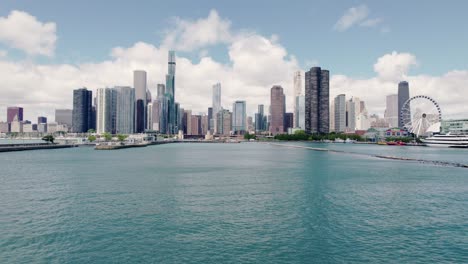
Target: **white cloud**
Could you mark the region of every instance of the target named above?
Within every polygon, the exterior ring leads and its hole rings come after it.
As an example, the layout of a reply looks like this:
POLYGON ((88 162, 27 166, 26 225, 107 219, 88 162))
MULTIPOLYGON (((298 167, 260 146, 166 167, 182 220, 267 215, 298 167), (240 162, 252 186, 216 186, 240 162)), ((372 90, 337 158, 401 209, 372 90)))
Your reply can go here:
POLYGON ((231 23, 229 20, 221 18, 216 10, 211 10, 208 17, 199 19, 195 21, 184 20, 178 17, 174 18, 174 27, 168 31, 163 42, 163 46, 180 51, 192 51, 202 47, 213 45, 230 43, 233 38, 231 30, 231 23))
POLYGON ((344 31, 348 29, 354 25, 362 21, 367 18, 369 14, 369 10, 367 6, 365 5, 359 5, 361 6, 353 7, 349 8, 345 13, 336 23, 334 27, 335 30, 340 31, 344 31))
POLYGON ((365 27, 374 27, 382 23, 383 21, 383 19, 381 18, 376 18, 372 19, 367 19, 360 23, 359 25, 365 27))
POLYGON ((8 52, 4 50, 0 50, 0 57, 6 57, 8 54, 8 52))
POLYGON ((1 42, 13 48, 22 50, 30 55, 39 55, 52 56, 54 53, 56 40, 57 40, 55 23, 51 22, 43 23, 37 20, 36 17, 32 16, 26 12, 14 10, 6 17, 0 17, 0 42, 1 42))
POLYGON ((334 26, 334 29, 341 32, 345 31, 354 26, 366 27, 370 28, 371 27, 376 27, 383 22, 383 18, 368 18, 370 14, 370 9, 365 5, 358 6, 349 8, 337 22, 334 26))
POLYGON ((377 76, 385 80, 394 81, 405 79, 409 71, 410 67, 418 65, 418 63, 415 56, 409 53, 400 53, 393 51, 392 53, 384 55, 385 56, 380 57, 374 65, 374 71, 379 75, 377 76))

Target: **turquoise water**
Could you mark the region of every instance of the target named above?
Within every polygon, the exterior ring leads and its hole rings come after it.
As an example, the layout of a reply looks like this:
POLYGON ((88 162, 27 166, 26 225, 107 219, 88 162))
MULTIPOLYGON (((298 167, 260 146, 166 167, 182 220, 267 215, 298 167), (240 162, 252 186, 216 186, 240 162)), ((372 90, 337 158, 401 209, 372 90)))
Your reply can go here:
MULTIPOLYGON (((319 152, 253 143, 236 144, 172 144, 114 151, 96 151, 88 147, 20 152, 0 153, 0 263, 363 263, 468 263, 468 169, 379 159, 356 155, 319 152)), ((457 150, 444 150, 442 154, 421 152, 421 148, 407 148, 401 155, 441 155, 447 159, 466 159, 466 154, 457 150)), ((328 146, 359 152, 389 152, 388 147, 344 145, 328 146)))

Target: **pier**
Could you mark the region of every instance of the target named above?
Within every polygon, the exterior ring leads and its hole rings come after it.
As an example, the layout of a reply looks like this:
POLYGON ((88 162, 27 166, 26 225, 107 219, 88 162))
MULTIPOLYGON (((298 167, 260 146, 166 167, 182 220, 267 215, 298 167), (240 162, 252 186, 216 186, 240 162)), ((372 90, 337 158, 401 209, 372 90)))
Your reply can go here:
POLYGON ((60 144, 40 143, 26 143, 24 144, 1 144, 0 147, 0 152, 6 152, 21 151, 32 150, 51 149, 55 149, 68 148, 77 147, 77 145, 65 144, 60 144))

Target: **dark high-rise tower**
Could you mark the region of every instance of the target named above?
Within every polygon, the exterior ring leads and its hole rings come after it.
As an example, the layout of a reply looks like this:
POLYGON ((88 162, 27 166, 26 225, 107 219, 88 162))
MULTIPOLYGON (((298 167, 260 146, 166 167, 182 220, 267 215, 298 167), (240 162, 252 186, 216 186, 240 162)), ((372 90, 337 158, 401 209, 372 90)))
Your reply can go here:
POLYGON ((92 91, 90 91, 85 88, 80 88, 82 89, 77 89, 73 91, 73 101, 72 124, 72 131, 76 133, 85 133, 90 129, 95 127, 93 123, 92 112, 92 91))
POLYGON ((305 133, 329 133, 329 70, 323 70, 319 67, 312 67, 309 71, 305 73, 305 133))
POLYGON ((285 129, 284 125, 285 105, 285 96, 282 87, 276 85, 271 88, 270 107, 271 120, 270 125, 270 131, 273 135, 280 134, 284 133, 285 129))
POLYGON ((178 128, 177 119, 178 114, 176 113, 175 94, 175 71, 176 67, 175 52, 173 51, 169 51, 168 56, 168 73, 166 76, 166 96, 168 100, 168 128, 167 134, 173 134, 177 133, 178 128))
POLYGON ((401 111, 405 102, 409 99, 409 84, 407 81, 403 81, 398 84, 398 124, 400 128, 403 128, 405 124, 403 124, 403 120, 401 118, 401 111))

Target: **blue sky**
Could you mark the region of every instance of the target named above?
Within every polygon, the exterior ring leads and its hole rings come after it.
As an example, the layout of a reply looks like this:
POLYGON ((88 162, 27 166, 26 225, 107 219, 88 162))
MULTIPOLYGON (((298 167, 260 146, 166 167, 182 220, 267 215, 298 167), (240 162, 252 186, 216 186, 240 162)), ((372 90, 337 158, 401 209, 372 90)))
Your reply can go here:
POLYGON ((154 94, 156 84, 163 82, 167 67, 167 49, 175 49, 177 53, 176 96, 183 107, 196 113, 205 111, 211 103, 211 86, 218 81, 222 83, 222 105, 230 109, 234 100, 246 100, 249 114, 253 114, 258 104, 268 105, 271 85, 283 85, 287 98, 287 110, 292 109, 292 83, 294 71, 318 65, 331 71, 331 97, 344 92, 349 97, 357 97, 366 102, 369 113, 383 114, 385 110, 385 96, 396 92, 397 83, 402 80, 410 81, 410 95, 430 95, 439 102, 447 117, 468 117, 468 105, 463 98, 468 98, 468 32, 467 1, 452 1, 445 3, 438 1, 208 1, 114 1, 4 0, 0 5, 0 112, 0 121, 8 104, 24 106, 27 118, 34 119, 38 114, 53 117, 54 108, 71 108, 71 90, 84 86, 93 89, 118 85, 132 85, 132 70, 139 69, 148 70, 148 87, 154 94))
MULTIPOLYGON (((379 56, 394 50, 415 54, 422 65, 412 70, 412 73, 441 74, 449 70, 467 68, 468 58, 468 31, 465 27, 468 23, 468 1, 451 1, 445 5, 438 1, 350 1, 112 1, 86 1, 16 0, 6 1, 0 5, 0 16, 6 16, 13 9, 26 11, 42 21, 54 21, 57 25, 58 38, 55 58, 41 61, 75 63, 85 61, 98 61, 108 58, 110 47, 121 46, 128 46, 137 41, 143 41, 157 45, 162 41, 164 31, 170 24, 171 18, 176 16, 186 19, 195 19, 206 16, 211 9, 216 9, 221 16, 231 20, 233 29, 251 29, 265 36, 278 35, 280 43, 296 56, 301 66, 305 68, 312 62, 317 62, 335 73, 347 74, 358 77, 370 77, 373 73, 372 65, 379 56), (371 28, 353 27, 343 32, 333 31, 333 26, 348 8, 364 4, 370 9, 369 17, 383 19, 380 25, 389 30, 384 34, 380 27, 371 28)), ((211 50, 211 56, 222 61, 228 60, 226 50, 219 46, 211 50)))

